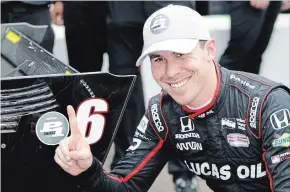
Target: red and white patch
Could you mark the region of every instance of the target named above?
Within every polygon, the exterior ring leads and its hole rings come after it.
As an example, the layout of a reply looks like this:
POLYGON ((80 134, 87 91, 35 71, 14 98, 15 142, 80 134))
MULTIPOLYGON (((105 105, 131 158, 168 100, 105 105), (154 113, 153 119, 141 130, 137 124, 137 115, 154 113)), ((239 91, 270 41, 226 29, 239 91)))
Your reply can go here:
POLYGON ((246 135, 238 133, 232 133, 227 135, 227 142, 233 147, 249 147, 250 142, 249 139, 246 135))
POLYGON ((273 156, 272 155, 271 160, 273 164, 283 162, 281 161, 289 160, 290 158, 290 152, 289 151, 287 152, 273 156))
POLYGON ((272 163, 274 164, 275 163, 279 163, 280 161, 280 156, 278 155, 274 155, 276 156, 272 156, 271 159, 272 163))

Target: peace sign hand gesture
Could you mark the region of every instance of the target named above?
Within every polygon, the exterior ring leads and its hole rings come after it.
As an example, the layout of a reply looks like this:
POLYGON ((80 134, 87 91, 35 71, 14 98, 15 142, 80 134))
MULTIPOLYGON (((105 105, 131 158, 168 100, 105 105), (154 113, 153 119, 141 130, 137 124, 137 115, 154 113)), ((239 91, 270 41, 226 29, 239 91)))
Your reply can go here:
POLYGON ((68 137, 62 140, 56 150, 54 158, 57 164, 61 166, 63 170, 70 174, 75 176, 78 175, 88 169, 92 164, 93 160, 93 156, 90 149, 90 146, 85 138, 81 133, 79 129, 75 112, 72 106, 69 105, 67 108, 68 118, 69 116, 70 127, 71 133, 70 137, 68 137))

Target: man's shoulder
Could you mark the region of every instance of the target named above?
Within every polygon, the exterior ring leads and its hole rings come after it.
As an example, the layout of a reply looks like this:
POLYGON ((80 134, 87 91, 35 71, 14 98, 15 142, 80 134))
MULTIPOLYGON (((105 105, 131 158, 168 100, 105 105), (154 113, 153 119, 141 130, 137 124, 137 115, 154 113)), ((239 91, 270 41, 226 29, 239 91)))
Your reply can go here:
POLYGON ((277 87, 273 89, 272 89, 266 97, 261 112, 262 120, 263 130, 267 131, 267 127, 269 127, 271 131, 272 130, 279 130, 290 126, 290 89, 286 87, 277 87), (269 126, 264 126, 267 125, 269 126))
POLYGON ((290 109, 290 88, 289 88, 285 86, 278 86, 274 88, 266 95, 265 102, 264 106, 266 106, 266 110, 270 110, 270 108, 283 107, 287 107, 289 111, 290 109))
POLYGON ((229 75, 228 76, 228 84, 237 89, 245 94, 246 94, 251 97, 260 96, 262 96, 269 93, 270 91, 271 90, 276 88, 277 87, 285 87, 283 84, 276 82, 262 76, 255 74, 245 72, 228 70, 229 75))
POLYGON ((248 123, 248 127, 257 139, 261 137, 261 126, 267 118, 271 114, 283 108, 284 109, 287 105, 290 106, 290 92, 289 88, 282 84, 258 75, 244 72, 228 70, 228 78, 227 83, 229 84, 231 92, 230 95, 237 96, 236 98, 239 100, 238 105, 242 102, 238 99, 241 98, 244 103, 247 103, 245 108, 246 118, 246 122, 248 123), (245 96, 246 97, 241 97, 241 94, 245 96), (263 123, 259 124, 261 120, 263 123))

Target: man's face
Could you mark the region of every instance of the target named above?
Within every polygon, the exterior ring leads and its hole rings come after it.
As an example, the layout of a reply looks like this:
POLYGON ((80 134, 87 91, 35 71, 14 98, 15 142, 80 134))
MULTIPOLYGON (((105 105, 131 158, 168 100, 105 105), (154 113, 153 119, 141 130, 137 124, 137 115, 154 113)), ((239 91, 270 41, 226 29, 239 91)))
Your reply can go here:
POLYGON ((212 61, 214 60, 215 52, 215 41, 208 41, 202 47, 199 43, 190 54, 182 54, 165 51, 156 52, 150 55, 152 75, 155 80, 163 90, 167 92, 175 101, 181 105, 187 105, 191 103, 199 94, 205 87, 207 83, 207 78, 210 74, 209 75, 209 70, 212 66, 212 61))

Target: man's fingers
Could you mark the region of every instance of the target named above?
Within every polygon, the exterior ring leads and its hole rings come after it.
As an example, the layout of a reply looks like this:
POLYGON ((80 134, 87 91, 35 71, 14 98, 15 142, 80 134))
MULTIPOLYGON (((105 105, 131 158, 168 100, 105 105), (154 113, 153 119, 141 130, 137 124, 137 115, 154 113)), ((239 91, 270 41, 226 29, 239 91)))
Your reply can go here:
POLYGON ((71 134, 72 136, 76 135, 80 135, 81 133, 78 127, 77 119, 76 116, 75 111, 71 105, 70 105, 68 106, 67 107, 67 111, 69 119, 70 125, 71 134))
POLYGON ((70 158, 74 160, 87 160, 85 159, 89 158, 89 152, 85 150, 81 150, 79 151, 70 151, 70 158))
POLYGON ((68 167, 73 164, 72 163, 71 161, 67 161, 66 158, 62 152, 61 153, 60 147, 57 147, 56 152, 55 153, 58 158, 62 163, 68 167))
POLYGON ((64 139, 60 142, 59 147, 61 152, 66 160, 69 161, 71 160, 69 156, 69 138, 65 138, 67 139, 64 139))
POLYGON ((54 159, 57 164, 61 167, 62 167, 62 169, 66 170, 70 167, 69 166, 63 163, 60 159, 57 154, 55 154, 54 159))

